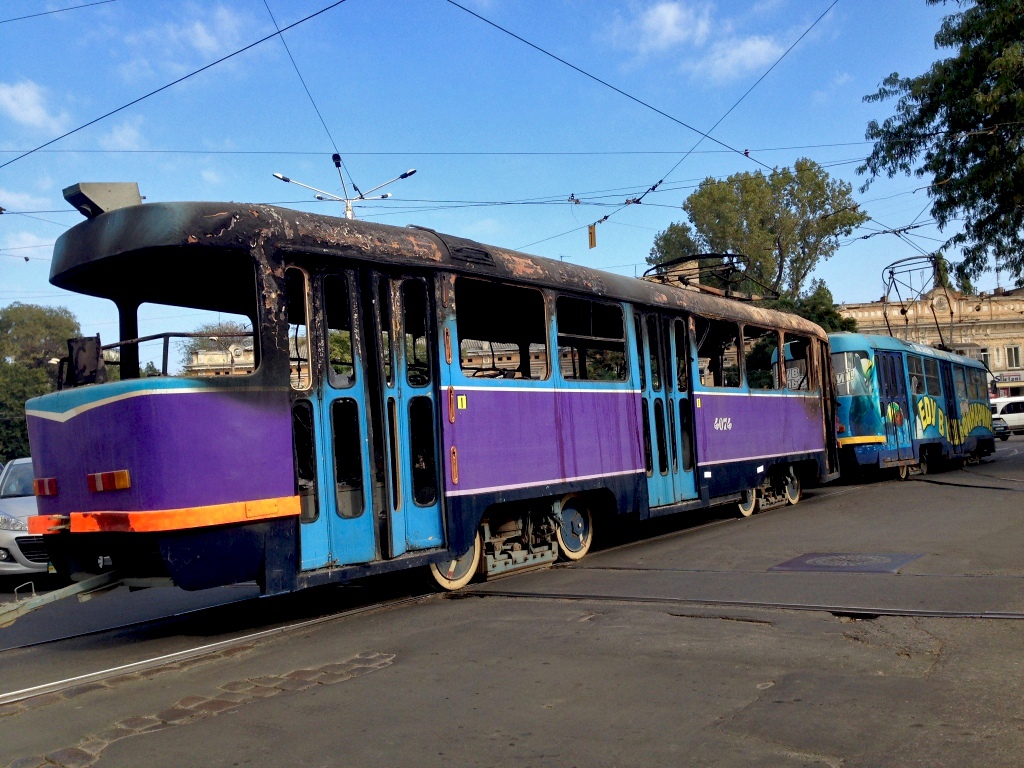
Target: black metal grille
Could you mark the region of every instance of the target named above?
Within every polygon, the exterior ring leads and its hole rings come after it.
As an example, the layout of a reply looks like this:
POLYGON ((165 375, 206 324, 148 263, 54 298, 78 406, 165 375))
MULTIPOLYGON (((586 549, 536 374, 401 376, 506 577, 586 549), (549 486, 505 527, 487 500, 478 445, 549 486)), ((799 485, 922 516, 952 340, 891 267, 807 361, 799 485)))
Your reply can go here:
POLYGON ((42 536, 16 537, 16 543, 25 558, 31 562, 36 563, 47 563, 49 560, 47 549, 42 536))

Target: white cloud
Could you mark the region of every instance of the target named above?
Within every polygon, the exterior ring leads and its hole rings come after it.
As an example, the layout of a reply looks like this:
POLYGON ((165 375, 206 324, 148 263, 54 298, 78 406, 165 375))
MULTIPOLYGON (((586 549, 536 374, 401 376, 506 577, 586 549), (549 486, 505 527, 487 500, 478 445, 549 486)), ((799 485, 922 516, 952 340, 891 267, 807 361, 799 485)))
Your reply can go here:
POLYGON ((711 6, 687 2, 683 0, 666 0, 637 11, 631 18, 625 19, 620 16, 608 31, 608 36, 617 47, 632 50, 640 56, 662 53, 687 44, 695 46, 702 46, 711 31, 711 6))
POLYGON ((4 238, 4 242, 0 249, 20 249, 25 251, 25 255, 33 256, 44 255, 50 255, 45 253, 46 249, 52 247, 53 238, 47 238, 41 237, 33 233, 24 231, 9 234, 4 238))
POLYGON ((749 73, 761 71, 776 60, 783 54, 784 48, 771 37, 755 35, 742 38, 735 38, 718 41, 712 45, 707 54, 697 61, 684 65, 684 69, 713 82, 720 83, 731 80, 749 73))
POLYGON ((17 83, 0 83, 0 111, 15 123, 51 134, 62 132, 67 125, 68 116, 65 112, 55 113, 47 108, 44 89, 32 80, 24 80, 17 83))
POLYGON ((141 149, 143 144, 141 131, 142 117, 135 117, 124 121, 110 130, 98 139, 98 143, 103 149, 112 150, 134 150, 141 149))
POLYGON ((200 174, 202 178, 207 184, 212 185, 221 184, 224 180, 222 176, 215 171, 208 169, 203 169, 200 174))
POLYGON ((43 208, 47 208, 51 205, 47 199, 29 193, 21 192, 16 192, 0 188, 0 207, 10 210, 33 210, 43 208))
POLYGON ((199 64, 206 63, 237 49, 257 36, 264 29, 256 24, 255 20, 240 14, 223 5, 218 5, 211 10, 198 6, 189 6, 178 19, 148 27, 132 33, 125 38, 125 47, 131 57, 120 67, 121 74, 127 79, 132 80, 160 73, 169 74, 182 74, 199 64))

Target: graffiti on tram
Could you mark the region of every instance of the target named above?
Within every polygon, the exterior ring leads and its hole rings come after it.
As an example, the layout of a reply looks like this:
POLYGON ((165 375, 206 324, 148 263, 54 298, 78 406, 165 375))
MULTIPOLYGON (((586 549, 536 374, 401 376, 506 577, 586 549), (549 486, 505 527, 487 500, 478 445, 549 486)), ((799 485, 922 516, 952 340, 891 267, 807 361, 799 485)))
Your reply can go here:
POLYGON ((992 429, 992 417, 989 407, 983 403, 977 402, 969 404, 963 417, 959 419, 949 419, 936 400, 929 396, 919 396, 917 400, 916 438, 921 439, 928 437, 926 430, 932 428, 942 437, 954 445, 961 445, 972 431, 977 428, 992 429))

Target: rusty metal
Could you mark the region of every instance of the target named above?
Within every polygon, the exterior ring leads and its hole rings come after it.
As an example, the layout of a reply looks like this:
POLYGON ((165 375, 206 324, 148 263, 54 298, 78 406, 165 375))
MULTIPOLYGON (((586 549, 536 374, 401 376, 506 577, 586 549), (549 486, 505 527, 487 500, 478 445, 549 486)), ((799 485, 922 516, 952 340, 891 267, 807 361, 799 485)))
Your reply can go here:
POLYGON ((278 296, 283 290, 284 263, 293 256, 354 259, 409 269, 442 269, 461 274, 526 283, 562 291, 577 291, 610 299, 798 332, 824 340, 828 337, 818 325, 796 316, 714 296, 485 245, 419 228, 401 228, 261 205, 198 203, 153 203, 122 210, 80 223, 57 239, 49 280, 55 285, 82 293, 116 299, 125 288, 110 284, 110 275, 119 275, 118 268, 144 258, 148 266, 160 258, 188 264, 204 263, 211 248, 250 252, 257 266, 256 285, 263 303, 260 319, 268 338, 282 337, 276 342, 286 349, 283 326, 285 320, 278 296), (107 269, 81 269, 104 265, 107 269))

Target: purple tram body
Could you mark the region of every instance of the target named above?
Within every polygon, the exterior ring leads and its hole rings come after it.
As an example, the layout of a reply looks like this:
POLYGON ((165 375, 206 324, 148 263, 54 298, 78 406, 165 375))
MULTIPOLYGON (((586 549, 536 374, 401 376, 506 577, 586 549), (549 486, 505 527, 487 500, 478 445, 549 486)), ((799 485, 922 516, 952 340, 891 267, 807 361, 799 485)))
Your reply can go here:
POLYGON ((79 579, 112 570, 130 585, 174 584, 191 590, 251 580, 270 594, 412 567, 427 567, 440 587, 455 590, 470 580, 586 555, 595 529, 615 514, 641 519, 736 501, 741 512, 799 500, 801 481, 828 481, 838 474, 828 335, 808 320, 659 281, 633 279, 521 254, 418 228, 398 228, 259 205, 156 202, 100 212, 62 235, 55 248, 50 280, 58 287, 111 300, 118 309, 120 340, 103 348, 95 338, 70 340, 63 390, 30 401, 27 412, 40 514, 30 520, 30 531, 43 536, 55 567, 79 579), (228 333, 177 332, 140 337, 139 307, 146 304, 188 308, 237 318, 228 333), (172 337, 211 342, 231 360, 217 369, 215 350, 168 368, 172 337), (142 357, 143 344, 163 342, 162 368, 142 357), (105 382, 105 365, 118 365, 119 381, 105 382), (201 279, 185 271, 202 264, 201 279))

